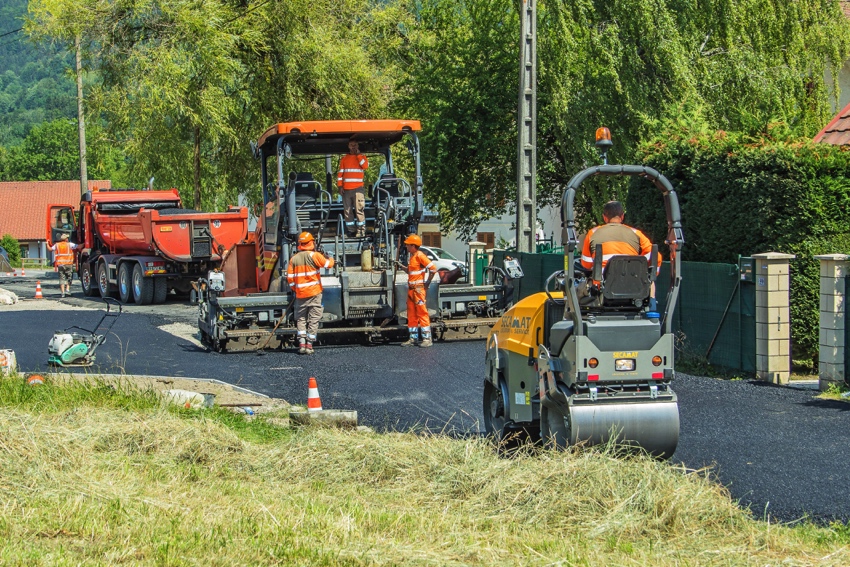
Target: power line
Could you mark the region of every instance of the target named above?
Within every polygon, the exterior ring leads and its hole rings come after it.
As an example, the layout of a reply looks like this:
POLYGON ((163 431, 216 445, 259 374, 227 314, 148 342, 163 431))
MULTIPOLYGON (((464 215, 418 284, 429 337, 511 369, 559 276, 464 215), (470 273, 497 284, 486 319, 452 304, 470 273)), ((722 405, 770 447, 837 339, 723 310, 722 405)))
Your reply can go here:
POLYGON ((17 29, 1 34, 0 33, 0 38, 4 37, 11 34, 19 32, 23 30, 23 27, 17 29))

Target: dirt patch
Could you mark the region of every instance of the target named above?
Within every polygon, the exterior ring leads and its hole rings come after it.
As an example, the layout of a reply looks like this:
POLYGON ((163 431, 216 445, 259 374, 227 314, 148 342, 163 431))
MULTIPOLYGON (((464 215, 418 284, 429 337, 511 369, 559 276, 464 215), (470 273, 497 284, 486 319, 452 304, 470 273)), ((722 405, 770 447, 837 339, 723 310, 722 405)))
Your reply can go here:
MULTIPOLYGON (((216 380, 154 376, 110 375, 103 375, 95 378, 101 379, 108 383, 119 384, 128 384, 143 391, 150 389, 161 392, 167 390, 185 390, 193 392, 215 394, 215 405, 226 407, 249 407, 256 413, 267 413, 289 408, 290 404, 282 399, 269 397, 216 380)), ((55 380, 90 380, 95 377, 89 375, 68 373, 50 375, 55 380)))

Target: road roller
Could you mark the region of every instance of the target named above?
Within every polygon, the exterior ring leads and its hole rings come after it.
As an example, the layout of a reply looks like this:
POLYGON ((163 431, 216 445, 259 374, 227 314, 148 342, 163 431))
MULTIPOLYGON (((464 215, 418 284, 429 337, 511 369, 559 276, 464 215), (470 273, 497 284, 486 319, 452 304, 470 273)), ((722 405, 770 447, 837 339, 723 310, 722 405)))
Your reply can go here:
MULTIPOLYGON (((670 458, 678 447, 679 417, 676 393, 670 388, 675 374, 672 323, 680 286, 681 252, 684 242, 679 205, 675 191, 668 180, 653 168, 633 165, 609 165, 606 158, 604 165, 587 168, 573 176, 563 193, 561 210, 564 269, 550 275, 543 291, 522 299, 502 315, 489 333, 486 345, 486 374, 483 391, 484 429, 501 441, 525 436, 561 448, 612 443, 629 451, 644 452, 662 459, 670 458), (653 245, 650 257, 621 255, 608 258, 603 270, 601 245, 595 251, 592 271, 583 269, 574 256, 578 246, 574 199, 584 180, 600 176, 637 176, 647 179, 661 194, 666 210, 671 277, 662 313, 655 308, 658 245, 653 245)), ((598 146, 605 149, 604 135, 598 146)))

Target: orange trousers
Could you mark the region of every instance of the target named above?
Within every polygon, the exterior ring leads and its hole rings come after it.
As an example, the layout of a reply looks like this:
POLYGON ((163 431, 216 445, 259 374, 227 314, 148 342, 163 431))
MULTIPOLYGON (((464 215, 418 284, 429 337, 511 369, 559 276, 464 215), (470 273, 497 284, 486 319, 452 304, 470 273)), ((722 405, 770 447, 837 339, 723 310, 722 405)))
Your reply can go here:
POLYGON ((430 329, 430 319, 426 303, 426 291, 424 286, 419 286, 408 289, 407 307, 408 328, 413 329, 420 327, 424 329, 430 329))

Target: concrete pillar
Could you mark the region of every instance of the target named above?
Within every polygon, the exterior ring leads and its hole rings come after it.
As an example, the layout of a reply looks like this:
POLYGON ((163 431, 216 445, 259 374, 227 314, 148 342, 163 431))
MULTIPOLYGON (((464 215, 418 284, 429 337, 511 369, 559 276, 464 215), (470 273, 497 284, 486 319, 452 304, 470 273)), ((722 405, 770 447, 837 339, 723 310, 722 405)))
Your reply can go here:
POLYGON ((819 337, 819 389, 824 392, 833 382, 842 386, 847 376, 844 362, 845 352, 845 276, 850 274, 850 255, 840 254, 814 256, 820 263, 820 314, 819 337))
POLYGON ((486 243, 475 241, 468 242, 469 250, 469 282, 473 285, 480 285, 481 282, 475 281, 478 277, 475 262, 476 257, 484 253, 486 248, 486 243))
POLYGON ((790 353, 790 283, 789 260, 794 259, 794 255, 770 252, 753 255, 756 264, 754 277, 756 285, 755 305, 756 309, 756 374, 759 379, 776 384, 787 384, 790 379, 791 360, 790 353))

